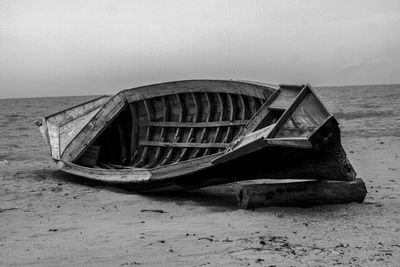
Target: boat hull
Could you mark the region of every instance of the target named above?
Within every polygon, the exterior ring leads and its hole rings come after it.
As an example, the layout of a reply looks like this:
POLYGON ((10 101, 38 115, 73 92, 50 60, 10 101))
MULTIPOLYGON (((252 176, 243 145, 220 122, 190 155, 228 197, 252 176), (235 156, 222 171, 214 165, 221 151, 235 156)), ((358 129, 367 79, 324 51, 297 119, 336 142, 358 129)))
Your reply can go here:
POLYGON ((340 130, 334 116, 330 114, 309 85, 288 85, 272 86, 258 83, 227 81, 196 80, 165 83, 125 90, 112 97, 104 96, 46 117, 37 123, 50 149, 52 157, 63 171, 77 176, 143 192, 151 192, 184 190, 244 180, 263 179, 296 179, 351 180, 357 175, 347 158, 340 141, 340 130))

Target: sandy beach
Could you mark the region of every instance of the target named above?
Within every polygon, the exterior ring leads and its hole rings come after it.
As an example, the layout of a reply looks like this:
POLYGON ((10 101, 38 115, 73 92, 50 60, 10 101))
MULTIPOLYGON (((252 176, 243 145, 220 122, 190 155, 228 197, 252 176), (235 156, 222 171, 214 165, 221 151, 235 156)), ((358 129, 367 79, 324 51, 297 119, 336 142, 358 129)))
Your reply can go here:
POLYGON ((396 108, 400 95, 400 86, 393 88, 383 88, 378 94, 371 88, 355 88, 349 97, 349 89, 325 89, 319 91, 331 111, 337 115, 342 128, 343 145, 359 177, 364 179, 368 192, 364 203, 317 206, 309 208, 273 207, 244 210, 238 208, 235 196, 238 186, 234 184, 213 187, 172 195, 138 195, 132 192, 78 180, 59 171, 51 160, 44 142, 32 122, 36 117, 58 110, 61 106, 83 101, 89 97, 19 100, 1 100, 0 183, 0 266, 168 266, 331 266, 336 265, 365 266, 398 266, 400 259, 400 134, 398 129, 400 115, 396 108))

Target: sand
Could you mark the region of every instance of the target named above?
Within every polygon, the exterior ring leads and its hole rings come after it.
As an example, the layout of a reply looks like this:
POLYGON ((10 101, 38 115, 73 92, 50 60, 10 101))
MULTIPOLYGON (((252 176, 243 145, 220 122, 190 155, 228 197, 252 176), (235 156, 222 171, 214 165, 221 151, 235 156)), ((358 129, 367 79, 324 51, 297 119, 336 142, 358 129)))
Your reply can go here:
POLYGON ((55 165, 47 160, 18 163, 1 161, 0 173, 2 180, 0 215, 0 258, 3 265, 65 266, 70 265, 105 266, 153 265, 164 266, 217 266, 244 265, 309 266, 350 264, 356 266, 394 266, 400 262, 400 192, 399 173, 400 139, 395 137, 354 139, 345 141, 344 146, 360 177, 364 178, 369 192, 363 204, 353 204, 317 206, 310 208, 288 208, 276 207, 242 210, 238 208, 234 197, 235 185, 209 188, 172 196, 143 196, 118 189, 85 184, 57 171, 55 165), (164 212, 142 211, 146 209, 164 212))
MULTIPOLYGON (((252 210, 240 210, 234 197, 238 186, 234 184, 203 189, 171 196, 139 195, 128 191, 82 182, 60 172, 49 158, 46 148, 30 118, 15 117, 3 121, 0 145, 0 265, 9 266, 194 266, 325 266, 341 265, 362 266, 398 266, 400 257, 400 135, 375 136, 371 134, 357 135, 361 128, 344 123, 343 145, 358 174, 366 182, 368 193, 364 203, 317 206, 309 208, 271 207, 252 210), (15 131, 24 127, 28 130, 15 131)), ((49 105, 50 112, 59 109, 49 105)))

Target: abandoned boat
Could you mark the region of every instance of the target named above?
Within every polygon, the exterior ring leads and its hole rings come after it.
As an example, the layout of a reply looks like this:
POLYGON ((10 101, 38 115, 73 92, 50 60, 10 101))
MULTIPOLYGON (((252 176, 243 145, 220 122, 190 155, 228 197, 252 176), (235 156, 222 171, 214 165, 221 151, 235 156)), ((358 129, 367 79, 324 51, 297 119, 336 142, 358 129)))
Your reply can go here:
POLYGON ((188 80, 150 85, 121 91, 113 96, 103 96, 45 117, 36 122, 50 150, 51 155, 63 171, 77 176, 122 186, 140 191, 160 191, 183 190, 242 180, 265 179, 294 179, 353 180, 356 175, 341 145, 338 123, 322 103, 310 85, 283 85, 275 86, 254 82, 214 80, 188 80))

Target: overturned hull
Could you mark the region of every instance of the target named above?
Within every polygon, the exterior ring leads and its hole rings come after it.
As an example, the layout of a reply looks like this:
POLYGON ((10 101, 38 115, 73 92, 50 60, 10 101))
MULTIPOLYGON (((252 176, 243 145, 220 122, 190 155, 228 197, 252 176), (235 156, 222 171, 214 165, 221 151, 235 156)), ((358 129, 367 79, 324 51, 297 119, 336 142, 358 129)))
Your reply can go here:
POLYGON ((104 96, 46 117, 37 123, 49 147, 53 159, 57 161, 63 171, 86 178, 119 185, 141 191, 163 191, 189 189, 242 180, 259 179, 334 179, 351 180, 355 178, 355 173, 340 143, 340 131, 336 120, 323 105, 309 85, 289 86, 274 86, 250 82, 205 80, 194 80, 157 84, 122 91, 114 96, 104 96))

